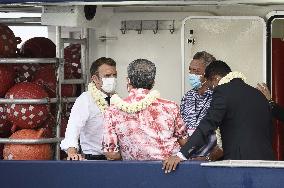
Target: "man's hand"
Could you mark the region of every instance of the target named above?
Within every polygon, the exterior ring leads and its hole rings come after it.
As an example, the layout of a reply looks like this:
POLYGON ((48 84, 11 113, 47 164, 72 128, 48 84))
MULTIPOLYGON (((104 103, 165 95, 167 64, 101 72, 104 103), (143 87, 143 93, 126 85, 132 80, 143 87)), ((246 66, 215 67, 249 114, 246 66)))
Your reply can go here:
POLYGON ((185 145, 189 138, 188 136, 187 138, 183 139, 178 139, 178 143, 179 143, 181 147, 185 145))
POLYGON ((222 156, 223 158, 223 149, 218 146, 215 146, 209 155, 210 162, 211 161, 216 161, 220 159, 222 156))
POLYGON ((256 88, 264 94, 264 96, 268 99, 266 100, 271 100, 271 95, 269 90, 266 84, 264 83, 260 84, 258 83, 256 88))
POLYGON ((81 154, 78 154, 77 149, 73 147, 67 149, 67 153, 68 157, 67 155, 67 160, 84 160, 84 159, 81 154))
POLYGON ((163 166, 162 169, 165 170, 165 173, 170 173, 173 169, 173 171, 175 170, 177 166, 182 160, 180 157, 176 156, 172 156, 170 157, 163 162, 163 166))
POLYGON ((106 152, 104 153, 108 161, 109 160, 121 160, 122 158, 120 152, 106 152))

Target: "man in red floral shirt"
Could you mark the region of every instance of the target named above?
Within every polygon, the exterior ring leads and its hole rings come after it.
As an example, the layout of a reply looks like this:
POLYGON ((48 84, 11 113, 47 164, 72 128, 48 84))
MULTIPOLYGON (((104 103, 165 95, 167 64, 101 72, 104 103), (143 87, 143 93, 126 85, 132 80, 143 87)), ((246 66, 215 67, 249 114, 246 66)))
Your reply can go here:
POLYGON ((103 145, 103 150, 106 156, 110 160, 163 160, 168 157, 176 154, 179 150, 181 145, 185 143, 187 139, 187 135, 186 128, 181 117, 178 105, 171 101, 159 98, 159 94, 158 91, 149 91, 153 88, 156 72, 156 67, 153 63, 145 59, 137 59, 129 64, 127 69, 128 75, 128 81, 127 88, 129 92, 129 96, 123 100, 116 95, 113 96, 111 100, 112 105, 108 109, 105 114, 104 122, 103 145))

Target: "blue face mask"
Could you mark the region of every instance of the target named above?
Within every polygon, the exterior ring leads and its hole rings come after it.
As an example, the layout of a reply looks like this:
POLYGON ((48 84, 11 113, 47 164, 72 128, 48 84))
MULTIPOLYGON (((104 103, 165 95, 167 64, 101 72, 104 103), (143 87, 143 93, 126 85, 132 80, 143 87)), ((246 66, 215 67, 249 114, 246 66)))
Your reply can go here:
POLYGON ((201 75, 191 74, 189 74, 188 79, 189 84, 191 85, 193 89, 197 89, 201 87, 201 83, 200 79, 201 75))

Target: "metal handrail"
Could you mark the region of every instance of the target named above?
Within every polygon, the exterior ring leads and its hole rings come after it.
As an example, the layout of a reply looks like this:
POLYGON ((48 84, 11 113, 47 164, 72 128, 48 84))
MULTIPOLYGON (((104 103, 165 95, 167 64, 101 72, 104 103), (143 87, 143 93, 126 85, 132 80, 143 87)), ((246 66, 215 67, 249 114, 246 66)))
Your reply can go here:
POLYGON ((68 79, 66 80, 62 80, 62 84, 83 84, 86 82, 82 79, 68 79))
POLYGON ((59 59, 60 58, 0 58, 0 65, 1 63, 10 64, 22 64, 29 63, 46 64, 56 64, 60 62, 59 59))
MULTIPOLYGON (((34 99, 12 99, 0 98, 0 104, 46 104, 55 103, 59 100, 56 98, 50 98, 34 99)), ((64 97, 66 98, 62 98, 62 102, 66 103, 71 102, 76 102, 74 101, 78 98, 76 97, 64 97)))
POLYGON ((14 23, 27 23, 25 24, 38 23, 36 22, 40 23, 41 21, 41 17, 21 17, 19 18, 0 18, 0 23, 7 23, 5 24, 14 23))
POLYGON ((0 104, 46 104, 51 103, 51 99, 50 98, 34 99, 10 99, 0 98, 0 104))
MULTIPOLYGON (((59 161, 60 157, 60 142, 62 139, 60 137, 61 117, 62 109, 61 103, 75 102, 76 97, 62 97, 61 92, 61 84, 84 84, 88 79, 86 72, 86 70, 83 70, 82 75, 82 79, 74 79, 66 80, 61 76, 64 75, 64 43, 77 43, 82 45, 81 48, 82 69, 89 69, 89 63, 88 65, 89 57, 88 50, 89 46, 88 41, 88 29, 81 29, 82 39, 61 38, 61 27, 57 25, 56 30, 56 58, 0 58, 0 64, 35 64, 56 64, 56 98, 29 99, 10 99, 0 98, 0 104, 42 104, 57 103, 56 128, 56 138, 30 139, 18 139, 0 138, 0 143, 19 144, 37 144, 52 143, 56 144, 54 158, 59 161)), ((22 19, 11 20, 13 19, 1 20, 4 22, 16 24, 31 25, 37 25, 38 18, 35 18, 35 20, 28 18, 20 18, 22 19)))
MULTIPOLYGON (((61 133, 61 125, 62 105, 62 97, 61 88, 62 81, 64 78, 64 67, 62 63, 58 64, 56 72, 56 97, 58 100, 57 105, 56 124, 55 131, 56 129, 56 137, 60 137, 61 133)), ((55 27, 56 31, 56 38, 55 36, 56 42, 56 57, 59 58, 64 58, 64 45, 61 40, 62 36, 61 35, 61 26, 57 26, 55 27)), ((55 146, 55 150, 54 157, 57 161, 58 160, 60 159, 60 146, 58 141, 55 146)))
MULTIPOLYGON (((84 35, 82 39, 62 38, 61 33, 61 26, 56 26, 56 58, 0 58, 0 64, 56 64, 56 98, 29 99, 10 99, 0 98, 0 104, 46 104, 55 103, 57 104, 56 125, 56 133, 55 138, 29 139, 20 139, 0 138, 0 143, 19 144, 34 144, 55 143, 55 148, 54 159, 59 160, 60 158, 60 142, 63 138, 60 138, 61 117, 62 111, 61 103, 74 102, 76 99, 76 97, 62 97, 61 92, 61 84, 84 84, 86 80, 85 75, 80 79, 76 79, 64 80, 63 76, 64 74, 64 43, 75 43, 80 44, 84 46, 81 52, 82 53, 86 51, 86 46, 88 49, 88 35, 84 35)), ((40 18, 19 18, 13 19, 7 18, 9 19, 0 19, 0 23, 6 23, 14 25, 36 25, 40 24, 40 18)), ((88 53, 83 55, 84 60, 88 57, 88 53)), ((85 60, 83 64, 83 68, 85 64, 85 60)), ((85 70, 82 72, 86 72, 85 70)))
POLYGON ((66 38, 61 38, 62 42, 65 43, 71 43, 82 44, 86 44, 87 40, 84 38, 85 39, 80 39, 66 38))
POLYGON ((63 97, 62 100, 63 103, 75 102, 77 98, 78 97, 63 97))
POLYGON ((45 144, 56 143, 60 142, 63 138, 50 138, 34 139, 18 139, 4 138, 0 138, 0 143, 18 144, 45 144))

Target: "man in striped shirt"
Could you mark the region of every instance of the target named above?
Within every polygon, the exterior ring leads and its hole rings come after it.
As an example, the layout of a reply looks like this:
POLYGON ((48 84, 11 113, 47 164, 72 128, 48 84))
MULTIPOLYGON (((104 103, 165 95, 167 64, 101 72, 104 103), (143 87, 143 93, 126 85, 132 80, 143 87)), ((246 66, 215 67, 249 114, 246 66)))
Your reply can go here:
MULTIPOLYGON (((199 124, 201 120, 206 114, 211 102, 212 98, 212 91, 208 87, 205 80, 204 75, 206 67, 215 59, 212 55, 204 51, 200 52, 197 52, 194 56, 189 66, 189 70, 188 81, 192 88, 192 89, 187 92, 182 99, 180 108, 182 117, 187 127, 187 132, 190 137, 194 131, 199 124)), ((195 155, 195 157, 202 157, 198 159, 205 159, 209 160, 211 156, 211 160, 215 160, 217 158, 221 155, 208 155, 212 151, 220 153, 220 151, 218 148, 214 148, 216 145, 216 137, 214 133, 210 137, 210 142, 205 146, 200 149, 195 155)))

